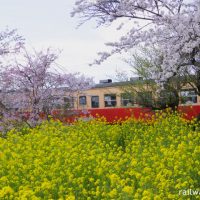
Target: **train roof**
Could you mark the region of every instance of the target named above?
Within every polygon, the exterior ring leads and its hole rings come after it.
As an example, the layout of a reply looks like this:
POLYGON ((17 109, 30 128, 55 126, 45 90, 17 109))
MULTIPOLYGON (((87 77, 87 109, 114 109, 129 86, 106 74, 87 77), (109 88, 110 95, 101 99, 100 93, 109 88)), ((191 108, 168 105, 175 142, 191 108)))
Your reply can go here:
POLYGON ((147 81, 154 83, 156 82, 152 79, 148 79, 150 80, 139 80, 125 81, 115 82, 101 83, 95 84, 91 89, 99 88, 114 87, 118 87, 128 85, 132 84, 130 85, 133 85, 142 84, 146 82, 147 81))

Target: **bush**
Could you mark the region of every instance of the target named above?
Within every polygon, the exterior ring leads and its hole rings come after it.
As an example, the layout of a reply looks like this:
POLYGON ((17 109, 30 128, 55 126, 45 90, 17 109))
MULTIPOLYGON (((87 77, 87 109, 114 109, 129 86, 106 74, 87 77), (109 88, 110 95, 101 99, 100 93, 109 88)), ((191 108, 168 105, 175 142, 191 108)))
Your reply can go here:
MULTIPOLYGON (((100 120, 85 122, 81 121, 72 126, 65 126, 58 122, 47 122, 36 128, 24 130, 26 132, 28 130, 29 134, 23 134, 23 130, 20 133, 13 130, 9 132, 7 138, 0 138, 0 199, 107 199, 184 199, 184 196, 179 195, 179 190, 190 189, 199 189, 200 175, 199 177, 200 153, 199 139, 200 133, 194 127, 198 125, 194 120, 190 124, 177 115, 157 114, 156 120, 147 122, 135 121, 131 119, 121 124, 109 125, 100 120)), ((190 199, 195 198, 195 196, 190 196, 190 199)))

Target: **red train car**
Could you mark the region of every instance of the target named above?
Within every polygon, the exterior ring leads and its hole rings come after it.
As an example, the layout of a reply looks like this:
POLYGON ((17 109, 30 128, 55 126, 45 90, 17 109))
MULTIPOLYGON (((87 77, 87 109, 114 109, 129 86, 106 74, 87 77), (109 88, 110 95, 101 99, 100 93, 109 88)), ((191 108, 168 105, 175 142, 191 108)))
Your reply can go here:
MULTIPOLYGON (((127 82, 114 82, 114 84, 110 78, 106 80, 100 81, 100 83, 89 89, 75 94, 70 104, 72 106, 71 111, 66 111, 66 120, 72 121, 76 118, 82 117, 86 120, 91 118, 100 117, 105 117, 108 122, 112 123, 119 120, 124 120, 130 117, 139 118, 148 118, 154 114, 154 111, 149 108, 142 107, 138 99, 138 98, 124 92, 127 82)), ((186 118, 189 119, 199 116, 200 112, 200 98, 195 92, 195 90, 186 88, 180 91, 180 99, 185 99, 180 101, 179 111, 186 114, 186 118)), ((147 104, 152 98, 152 92, 146 91, 145 96, 150 98, 147 100, 147 104)), ((142 96, 143 96, 145 92, 136 92, 142 96)), ((139 80, 135 80, 130 83, 134 86, 134 82, 139 80)), ((65 96, 65 100, 67 99, 65 96)))

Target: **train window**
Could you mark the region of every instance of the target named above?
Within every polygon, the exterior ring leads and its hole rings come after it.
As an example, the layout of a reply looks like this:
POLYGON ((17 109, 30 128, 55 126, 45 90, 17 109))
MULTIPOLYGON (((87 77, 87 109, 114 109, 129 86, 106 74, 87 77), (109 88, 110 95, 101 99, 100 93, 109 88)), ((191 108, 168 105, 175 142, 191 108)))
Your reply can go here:
POLYGON ((115 107, 117 102, 116 101, 116 94, 106 94, 105 93, 104 98, 105 107, 115 107))
POLYGON ((184 104, 190 104, 197 103, 197 92, 196 94, 195 90, 182 90, 180 93, 181 103, 184 104))
POLYGON ((98 108, 99 106, 99 96, 92 96, 91 99, 91 107, 94 108, 98 108))
POLYGON ((79 105, 86 105, 86 96, 80 96, 79 99, 79 105))
POLYGON ((133 106, 134 104, 134 96, 132 94, 128 93, 122 93, 121 96, 121 105, 124 106, 133 106))

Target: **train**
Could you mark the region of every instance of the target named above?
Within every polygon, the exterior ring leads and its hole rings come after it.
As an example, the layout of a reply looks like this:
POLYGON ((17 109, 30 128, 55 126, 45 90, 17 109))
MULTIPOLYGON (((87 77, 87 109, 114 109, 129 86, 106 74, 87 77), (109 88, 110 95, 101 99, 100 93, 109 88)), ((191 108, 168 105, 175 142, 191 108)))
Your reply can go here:
MULTIPOLYGON (((93 87, 83 91, 77 93, 70 99, 66 96, 64 100, 72 109, 68 110, 61 115, 67 121, 73 121, 80 118, 85 120, 89 120, 92 118, 100 117, 104 117, 108 123, 113 123, 120 120, 123 121, 133 116, 135 119, 144 118, 149 118, 156 112, 149 107, 145 107, 141 105, 136 99, 136 98, 124 92, 124 87, 128 82, 114 82, 113 83, 111 79, 101 80, 101 81, 93 87)), ((200 113, 200 98, 192 88, 183 88, 180 92, 180 97, 184 97, 184 101, 181 101, 178 107, 178 110, 183 113, 187 119, 191 119, 195 117, 199 117, 200 113)), ((58 116, 61 112, 55 109, 53 114, 58 116)), ((151 95, 150 91, 147 95, 147 98, 149 94, 149 102, 151 99, 151 95)), ((137 81, 141 79, 136 79, 131 82, 137 81)))

